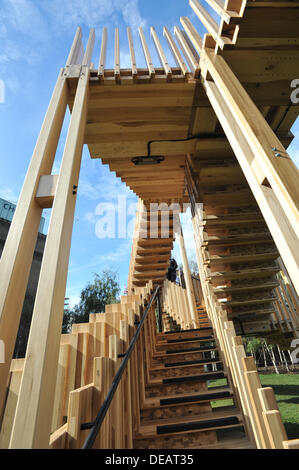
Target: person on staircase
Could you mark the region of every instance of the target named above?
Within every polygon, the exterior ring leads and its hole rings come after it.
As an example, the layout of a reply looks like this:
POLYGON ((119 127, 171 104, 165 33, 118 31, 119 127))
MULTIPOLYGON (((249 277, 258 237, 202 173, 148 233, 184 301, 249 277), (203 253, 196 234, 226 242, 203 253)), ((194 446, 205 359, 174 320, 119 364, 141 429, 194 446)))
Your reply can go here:
POLYGON ((167 275, 167 279, 171 281, 172 282, 176 282, 177 273, 176 273, 178 266, 174 258, 171 258, 168 269, 167 275))

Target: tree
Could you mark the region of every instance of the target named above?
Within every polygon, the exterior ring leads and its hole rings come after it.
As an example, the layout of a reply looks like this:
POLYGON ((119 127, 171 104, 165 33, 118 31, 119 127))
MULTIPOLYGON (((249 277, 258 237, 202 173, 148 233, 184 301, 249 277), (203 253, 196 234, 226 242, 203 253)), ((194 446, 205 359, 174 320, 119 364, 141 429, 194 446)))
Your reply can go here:
POLYGON ((84 323, 89 321, 89 315, 93 313, 100 313, 105 311, 105 305, 119 302, 118 296, 120 292, 120 288, 117 279, 117 273, 109 270, 104 270, 101 276, 95 273, 93 282, 88 284, 81 292, 79 304, 75 305, 74 308, 64 313, 62 333, 66 333, 70 332, 72 323, 84 323))
POLYGON ((190 270, 192 275, 197 276, 195 277, 199 276, 198 267, 197 263, 194 259, 190 259, 188 260, 189 262, 190 270))

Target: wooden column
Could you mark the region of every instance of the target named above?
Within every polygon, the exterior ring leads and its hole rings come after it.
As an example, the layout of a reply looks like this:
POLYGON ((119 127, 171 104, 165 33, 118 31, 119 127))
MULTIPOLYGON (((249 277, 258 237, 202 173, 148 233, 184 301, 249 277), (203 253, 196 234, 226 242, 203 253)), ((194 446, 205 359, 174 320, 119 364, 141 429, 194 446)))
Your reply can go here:
POLYGON ((295 287, 299 292, 299 256, 297 247, 298 243, 299 222, 298 205, 298 171, 295 165, 277 137, 228 65, 222 57, 203 49, 200 62, 205 85, 208 97, 233 149, 267 224, 295 287))
POLYGON ((83 142, 86 122, 89 79, 89 67, 83 67, 78 83, 76 95, 66 142, 51 217, 38 286, 25 362, 24 370, 10 444, 10 448, 48 448, 49 442, 58 359, 61 328, 70 249, 79 174, 81 163, 83 142))
POLYGON ((61 70, 43 123, 21 193, 0 261, 0 339, 4 342, 6 355, 4 364, 0 363, 0 417, 2 413, 6 394, 7 380, 17 334, 25 294, 41 217, 42 209, 37 203, 35 198, 41 176, 51 173, 60 134, 67 104, 67 86, 65 78, 61 70))
POLYGON ((191 274, 187 256, 182 228, 180 223, 178 220, 178 229, 177 236, 179 243, 184 275, 188 300, 191 317, 194 327, 197 328, 198 324, 197 313, 195 299, 193 289, 191 274))

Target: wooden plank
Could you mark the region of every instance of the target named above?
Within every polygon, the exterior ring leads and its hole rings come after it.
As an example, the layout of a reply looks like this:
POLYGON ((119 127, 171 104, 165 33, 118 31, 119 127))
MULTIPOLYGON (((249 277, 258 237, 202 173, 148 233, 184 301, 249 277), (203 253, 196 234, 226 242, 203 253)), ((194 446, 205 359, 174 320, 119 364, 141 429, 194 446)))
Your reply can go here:
POLYGON ((182 17, 181 16, 180 21, 187 34, 189 38, 199 55, 200 55, 203 44, 202 38, 201 37, 196 29, 188 17, 182 17))
POLYGON ((68 435, 67 442, 69 449, 81 449, 87 436, 88 430, 81 431, 81 423, 92 422, 92 400, 94 389, 94 384, 89 384, 89 385, 82 387, 71 392, 70 396, 68 414, 67 431, 68 435))
POLYGON ((171 67, 170 67, 166 56, 154 27, 151 27, 150 32, 151 30, 151 35, 155 44, 158 56, 162 66, 164 67, 165 72, 167 79, 167 81, 171 81, 172 77, 172 72, 171 67))
POLYGON ((59 351, 59 347, 68 264, 76 198, 74 192, 74 185, 77 187, 81 163, 84 131, 86 118, 89 80, 89 68, 78 83, 76 99, 72 114, 64 151, 57 188, 38 285, 23 376, 10 445, 13 448, 47 448, 49 443, 56 377, 59 351), (27 429, 25 434, 22 429, 27 429))
POLYGON ((107 29, 105 26, 103 29, 101 46, 100 59, 99 61, 98 74, 100 80, 103 81, 105 74, 106 55, 107 47, 107 29))
POLYGON ((61 344, 60 348, 57 374, 55 396, 53 409, 52 424, 51 431, 53 432, 60 428, 63 424, 64 409, 65 391, 66 375, 67 377, 69 359, 70 351, 70 344, 61 344))
POLYGON ((138 30, 142 46, 149 73, 150 77, 153 78, 155 77, 155 71, 152 60, 147 43, 145 37, 143 30, 140 26, 138 29, 138 30))
POLYGON ((95 30, 92 28, 91 28, 87 45, 86 49, 82 62, 82 66, 85 66, 90 67, 91 63, 94 46, 95 38, 95 30))
POLYGON ((170 49, 175 61, 180 68, 182 73, 186 77, 188 77, 189 71, 187 66, 182 57, 178 48, 169 31, 167 27, 164 27, 163 31, 163 35, 166 37, 170 49))
POLYGON ((131 61, 132 69, 132 74, 133 80, 136 80, 138 72, 137 69, 136 59, 133 40, 131 29, 132 28, 128 27, 127 30, 128 39, 130 52, 131 61))
POLYGON ((199 68, 199 65, 197 60, 188 44, 179 27, 175 26, 174 29, 174 34, 186 58, 188 64, 191 70, 195 75, 196 76, 198 72, 199 68))
POLYGON ((117 27, 115 30, 115 56, 114 75, 116 83, 119 83, 120 81, 120 53, 119 34, 119 30, 117 27))
POLYGON ((225 2, 218 0, 206 0, 210 7, 214 9, 215 12, 219 14, 224 21, 228 24, 235 24, 235 23, 240 21, 241 19, 241 15, 236 11, 228 11, 229 6, 225 7, 225 3, 229 3, 230 2, 225 2))
POLYGON ((66 62, 66 67, 70 67, 70 66, 78 64, 82 64, 83 55, 82 50, 83 52, 82 35, 82 31, 80 27, 78 27, 74 38, 70 52, 66 62))
POLYGON ((222 36, 221 37, 219 33, 220 27, 212 17, 197 0, 190 0, 189 3, 191 7, 202 23, 207 30, 212 36, 218 45, 223 49, 225 45, 231 45, 232 43, 231 39, 227 37, 222 36))
POLYGON ((58 175, 41 175, 40 182, 36 194, 36 200, 38 204, 41 208, 52 208, 53 202, 55 195, 58 178, 58 175))
POLYGON ((262 439, 262 445, 264 449, 270 449, 270 442, 262 415, 262 406, 259 397, 259 389, 261 389, 261 385, 258 373, 256 369, 255 363, 253 357, 247 357, 243 358, 244 374, 248 389, 251 405, 256 415, 256 419, 259 426, 261 439, 262 439))
POLYGON ((0 449, 8 449, 14 417, 19 393, 22 376, 23 371, 20 367, 18 370, 12 370, 10 375, 8 387, 8 392, 6 402, 5 410, 2 421, 1 425, 0 438, 0 449))

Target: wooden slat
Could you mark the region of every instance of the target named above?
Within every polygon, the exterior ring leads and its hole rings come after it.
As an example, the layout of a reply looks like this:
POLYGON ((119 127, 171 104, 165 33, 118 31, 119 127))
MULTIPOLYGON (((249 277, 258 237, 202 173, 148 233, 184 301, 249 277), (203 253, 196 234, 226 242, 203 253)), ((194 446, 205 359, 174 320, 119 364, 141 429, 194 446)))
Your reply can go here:
POLYGON ((190 73, 189 72, 187 65, 186 65, 182 56, 174 40, 167 27, 164 27, 163 32, 163 33, 167 40, 171 51, 175 61, 180 68, 182 73, 186 76, 190 73))
POLYGON ((154 27, 151 27, 151 35, 155 44, 158 56, 162 66, 164 67, 165 72, 167 79, 167 81, 171 81, 172 75, 171 67, 170 67, 164 51, 161 44, 154 27))
POLYGON ((105 27, 103 28, 102 39, 101 48, 99 65, 98 72, 98 74, 99 78, 103 80, 104 78, 105 72, 104 74, 106 61, 107 41, 107 28, 105 27))
POLYGON ((155 71, 150 53, 148 47, 143 30, 140 26, 138 29, 141 42, 145 58, 149 72, 150 77, 153 78, 155 77, 155 71))
POLYGON ((222 0, 205 0, 214 11, 219 14, 224 21, 228 24, 230 23, 234 23, 240 21, 241 17, 237 12, 238 11, 228 11, 229 7, 225 8, 225 4, 229 3, 222 0))
POLYGON ((181 16, 180 21, 186 32, 190 40, 197 51, 200 56, 203 44, 203 41, 201 37, 192 23, 188 17, 182 17, 181 16))
POLYGON ((134 81, 137 77, 137 68, 135 52, 134 47, 133 39, 131 29, 129 26, 127 29, 128 40, 129 44, 130 53, 132 68, 132 74, 134 81))
POLYGON ((89 67, 91 63, 94 45, 95 39, 95 30, 92 28, 90 31, 88 42, 84 56, 82 62, 82 66, 87 66, 89 67))
POLYGON ((204 26, 211 35, 218 45, 223 49, 225 45, 231 45, 232 41, 230 38, 219 35, 219 31, 220 27, 212 17, 197 0, 190 0, 190 5, 204 26))
POLYGON ((79 64, 83 63, 82 62, 82 53, 83 49, 82 40, 82 31, 80 27, 78 27, 76 32, 72 46, 66 63, 66 67, 69 66, 79 64))
POLYGON ((198 62, 195 57, 180 29, 178 28, 180 27, 175 26, 174 30, 174 34, 177 39, 184 54, 187 60, 189 66, 193 73, 194 73, 198 70, 199 66, 198 62))
POLYGON ((116 82, 119 83, 120 79, 120 53, 119 34, 119 30, 117 27, 115 30, 115 57, 114 74, 116 82))

